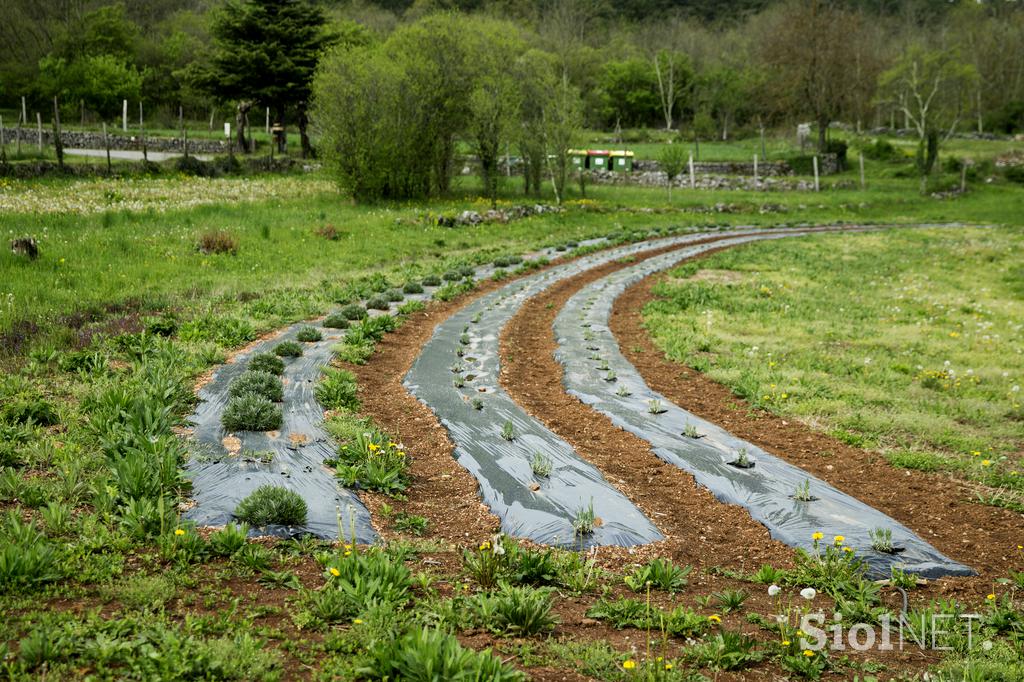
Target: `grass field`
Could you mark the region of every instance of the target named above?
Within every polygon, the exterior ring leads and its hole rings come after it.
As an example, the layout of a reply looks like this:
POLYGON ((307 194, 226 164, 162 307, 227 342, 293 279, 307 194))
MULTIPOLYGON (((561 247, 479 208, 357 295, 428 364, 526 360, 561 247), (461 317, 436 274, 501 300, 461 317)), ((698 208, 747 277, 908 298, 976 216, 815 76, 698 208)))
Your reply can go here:
POLYGON ((1019 228, 910 230, 837 236, 825 235, 747 245, 677 269, 656 290, 661 300, 648 304, 645 321, 659 346, 672 358, 696 368, 728 386, 754 406, 798 418, 853 445, 883 451, 895 465, 927 470, 956 469, 996 487, 1024 490, 1021 451, 1024 428, 1024 268, 1024 232, 1019 228))
MULTIPOLYGON (((321 311, 334 283, 363 274, 380 273, 395 280, 458 260, 485 258, 507 249, 522 249, 624 229, 646 229, 669 225, 818 223, 827 222, 937 222, 966 221, 1010 224, 1024 214, 1024 192, 1005 180, 972 184, 970 193, 958 198, 939 200, 918 194, 914 178, 893 177, 891 164, 872 164, 867 190, 854 189, 852 171, 826 179, 822 192, 676 191, 670 205, 666 194, 655 188, 589 185, 584 202, 575 187, 563 214, 454 230, 434 225, 436 215, 489 208, 474 192, 475 179, 462 179, 456 197, 444 201, 357 207, 342 199, 324 174, 206 179, 177 176, 19 181, 0 178, 0 231, 13 237, 32 234, 39 240, 43 257, 30 263, 5 251, 0 256, 1 297, 0 333, 26 323, 46 328, 57 317, 84 314, 93 317, 102 308, 123 308, 126 302, 148 308, 204 306, 253 291, 300 291, 318 302, 295 309, 305 314, 321 311), (228 231, 239 243, 237 255, 204 255, 196 250, 201 235, 213 231, 228 231), (315 231, 330 224, 340 237, 332 242, 316 237, 315 231)), ((502 204, 535 201, 515 194, 518 178, 507 181, 502 204)))

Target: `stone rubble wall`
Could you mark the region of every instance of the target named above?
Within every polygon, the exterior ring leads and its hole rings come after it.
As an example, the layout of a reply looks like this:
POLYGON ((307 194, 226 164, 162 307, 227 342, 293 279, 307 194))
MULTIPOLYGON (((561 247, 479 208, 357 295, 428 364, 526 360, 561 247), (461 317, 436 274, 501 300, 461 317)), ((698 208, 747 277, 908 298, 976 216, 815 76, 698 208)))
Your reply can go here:
MULTIPOLYGON (((71 131, 62 131, 61 140, 65 148, 90 149, 105 149, 102 133, 71 131)), ((228 146, 225 140, 195 139, 189 138, 187 150, 191 153, 204 153, 208 154, 227 153, 228 146)), ((183 140, 179 138, 156 137, 146 136, 146 150, 158 152, 183 152, 183 140)), ((142 151, 142 141, 140 137, 125 135, 119 132, 108 134, 110 150, 142 151)), ((25 126, 20 129, 20 138, 23 146, 31 147, 38 143, 38 128, 25 126)), ((4 141, 9 144, 14 143, 19 135, 18 129, 5 126, 3 130, 4 141)), ((43 146, 52 148, 52 130, 44 128, 42 132, 43 146)))

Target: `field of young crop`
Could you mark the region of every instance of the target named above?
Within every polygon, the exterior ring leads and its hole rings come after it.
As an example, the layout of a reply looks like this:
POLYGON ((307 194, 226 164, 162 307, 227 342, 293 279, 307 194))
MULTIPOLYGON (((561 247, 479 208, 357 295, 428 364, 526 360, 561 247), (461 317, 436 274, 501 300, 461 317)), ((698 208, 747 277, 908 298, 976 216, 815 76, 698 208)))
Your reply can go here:
MULTIPOLYGON (((826 179, 822 192, 693 191, 592 185, 554 210, 448 227, 463 211, 489 211, 470 178, 446 201, 359 206, 342 199, 325 175, 0 180, 0 230, 9 240, 35 236, 39 256, 0 253, 0 668, 8 679, 257 680, 411 679, 564 680, 887 679, 1024 680, 1024 227, 1024 190, 1004 178, 974 179, 966 195, 925 196, 890 163, 870 162, 865 191, 853 171, 826 179)), ((497 209, 531 205, 510 180, 497 209)))

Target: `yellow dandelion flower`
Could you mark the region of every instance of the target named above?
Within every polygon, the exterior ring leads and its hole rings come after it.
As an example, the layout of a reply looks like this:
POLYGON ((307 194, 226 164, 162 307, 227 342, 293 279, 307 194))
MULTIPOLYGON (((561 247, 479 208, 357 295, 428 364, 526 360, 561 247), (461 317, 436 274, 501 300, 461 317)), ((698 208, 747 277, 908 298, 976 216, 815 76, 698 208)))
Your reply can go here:
POLYGON ((492 546, 491 545, 489 541, 485 541, 479 546, 479 550, 483 551, 488 549, 492 546))
POLYGON ((824 536, 822 532, 819 531, 812 534, 812 539, 818 541, 816 540, 821 540, 824 536))
POLYGON ((721 623, 721 618, 717 614, 713 614, 708 617, 708 621, 716 623, 721 623))
POLYGON ((329 570, 330 574, 335 577, 339 577, 340 575, 340 570, 335 567, 331 567, 329 570))
POLYGON ((811 657, 815 656, 813 651, 809 649, 805 649, 802 654, 806 657, 811 657))
POLYGON ((986 596, 987 601, 993 601, 996 599, 996 595, 993 593, 991 593, 986 596))
POLYGON ((664 668, 666 670, 672 670, 673 668, 673 664, 669 662, 667 663, 665 663, 664 668))
POLYGON ((991 460, 986 459, 982 460, 981 465, 985 467, 991 466, 992 463, 991 460))
POLYGON ((788 640, 783 640, 781 643, 782 646, 790 646, 791 644, 792 643, 788 640))
POLYGON ((179 528, 175 530, 175 535, 177 536, 181 536, 185 535, 185 531, 183 529, 179 528))
POLYGON ((845 537, 841 535, 837 535, 835 536, 834 537, 834 544, 838 546, 838 545, 842 545, 845 541, 845 537))
POLYGON ((635 669, 637 663, 631 659, 628 660, 624 661, 622 665, 624 669, 629 670, 635 669))
POLYGON ((854 551, 853 548, 852 548, 848 546, 844 546, 843 549, 844 552, 851 553, 854 551))
POLYGON ((344 552, 343 556, 347 557, 351 555, 351 551, 349 550, 348 550, 344 552))
POLYGON ((358 625, 359 624, 363 624, 364 621, 361 619, 357 618, 353 620, 353 623, 358 625))

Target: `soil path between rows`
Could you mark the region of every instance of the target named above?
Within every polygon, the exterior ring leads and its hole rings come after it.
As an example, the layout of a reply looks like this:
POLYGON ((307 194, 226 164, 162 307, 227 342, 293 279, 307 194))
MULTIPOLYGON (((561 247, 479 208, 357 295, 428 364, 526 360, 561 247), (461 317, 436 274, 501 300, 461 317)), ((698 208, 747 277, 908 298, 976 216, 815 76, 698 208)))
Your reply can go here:
MULTIPOLYGON (((974 503, 968 487, 948 476, 895 469, 879 454, 854 448, 799 423, 755 410, 727 389, 698 372, 667 360, 642 326, 642 306, 652 298, 651 288, 661 274, 633 286, 615 302, 610 327, 624 354, 651 387, 679 405, 815 475, 903 523, 941 551, 979 571, 977 578, 945 578, 933 582, 920 596, 951 596, 977 605, 1015 565, 1024 521, 1018 513, 974 503)), ((690 475, 658 459, 644 441, 615 427, 609 420, 564 392, 561 367, 554 358, 556 343, 551 326, 558 311, 576 290, 624 265, 613 263, 564 281, 527 302, 507 326, 502 337, 502 384, 525 408, 573 446, 624 491, 670 537, 655 550, 687 563, 731 567, 788 564, 793 552, 770 539, 765 528, 752 520, 743 509, 718 502, 708 491, 697 487, 690 475)))
MULTIPOLYGON (((691 243, 646 252, 628 260, 610 263, 567 280, 527 302, 506 327, 501 339, 502 385, 528 411, 572 445, 657 524, 668 539, 638 548, 602 547, 597 550, 599 563, 616 571, 655 556, 670 557, 676 563, 695 567, 683 596, 654 595, 654 602, 667 608, 680 603, 697 607, 695 596, 742 586, 751 592, 745 611, 770 614, 775 606, 764 592, 723 574, 721 568, 750 572, 767 563, 781 568, 792 566, 793 550, 777 542, 741 508, 720 503, 685 472, 657 458, 642 440, 615 427, 604 417, 563 392, 560 366, 554 359, 553 320, 562 303, 586 283, 651 256, 695 245, 691 243)), ((382 513, 383 504, 430 519, 426 537, 469 547, 499 530, 499 520, 481 503, 476 480, 452 458, 454 445, 430 409, 406 391, 402 380, 437 325, 462 306, 510 282, 482 282, 475 291, 448 303, 431 303, 426 310, 412 314, 396 332, 385 336, 366 365, 344 365, 357 375, 362 412, 398 438, 412 455, 409 501, 402 502, 364 491, 359 495, 374 517, 375 526, 385 538, 399 537, 382 513)), ((635 630, 616 630, 585 616, 589 599, 568 597, 558 602, 555 612, 561 621, 554 634, 557 639, 601 640, 622 651, 642 645, 635 630)), ((883 659, 892 671, 914 671, 938 661, 933 652, 911 651, 863 656, 851 651, 853 660, 883 659)), ((574 671, 536 668, 528 670, 535 680, 587 680, 574 671)), ((721 675, 722 680, 763 679, 774 666, 764 662, 751 670, 721 675)), ((757 630, 741 613, 725 615, 722 626, 756 635, 757 630)), ((459 560, 449 554, 439 554, 430 562, 457 573, 459 560)), ((500 645, 492 636, 460 637, 473 648, 500 645)), ((621 583, 613 590, 617 597, 628 593, 621 583)), ((729 238, 723 234, 696 244, 729 238)))

